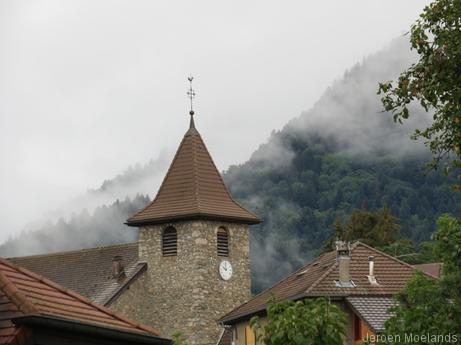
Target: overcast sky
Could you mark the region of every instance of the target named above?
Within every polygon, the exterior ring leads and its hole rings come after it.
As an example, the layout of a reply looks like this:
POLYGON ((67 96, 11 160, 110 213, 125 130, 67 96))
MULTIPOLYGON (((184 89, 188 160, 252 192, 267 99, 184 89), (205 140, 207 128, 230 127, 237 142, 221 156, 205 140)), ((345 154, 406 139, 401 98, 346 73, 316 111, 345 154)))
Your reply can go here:
POLYGON ((272 129, 280 129, 289 119, 310 108, 329 84, 350 67, 406 31, 428 1, 421 0, 285 1, 215 1, 117 1, 113 0, 97 1, 34 1, 2 0, 0 7, 0 242, 46 211, 125 170, 128 165, 156 158, 161 150, 174 151, 188 125, 187 75, 193 73, 196 93, 196 124, 221 171, 231 164, 245 161, 260 143, 266 140, 272 129))

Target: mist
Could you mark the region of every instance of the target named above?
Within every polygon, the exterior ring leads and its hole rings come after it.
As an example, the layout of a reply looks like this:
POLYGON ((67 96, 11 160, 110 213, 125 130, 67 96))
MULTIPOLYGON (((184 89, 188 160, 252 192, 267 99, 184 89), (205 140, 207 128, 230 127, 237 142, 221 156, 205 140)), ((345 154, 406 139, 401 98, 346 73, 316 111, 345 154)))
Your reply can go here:
MULTIPOLYGON (((16 235, 30 222, 57 216, 55 209, 68 215, 84 206, 90 210, 100 202, 112 203, 111 193, 94 203, 82 196, 89 189, 98 189, 103 181, 121 173, 129 166, 156 160, 162 150, 173 153, 188 125, 187 75, 194 74, 196 122, 220 170, 247 160, 273 129, 280 129, 287 121, 312 105, 332 81, 339 78, 345 69, 407 30, 428 0, 395 1, 365 0, 351 2, 335 1, 310 2, 302 1, 235 1, 227 3, 208 1, 71 1, 52 0, 24 1, 5 0, 0 3, 0 158, 2 168, 0 172, 0 240, 16 235)), ((154 194, 157 182, 143 187, 142 193, 154 194)), ((120 197, 123 191, 112 196, 120 197)))
MULTIPOLYGON (((411 209, 400 196, 409 196, 412 205, 421 199, 424 204, 426 197, 433 198, 443 211, 458 209, 459 201, 449 197, 447 191, 449 181, 442 185, 436 177, 423 178, 419 166, 431 158, 422 141, 415 142, 409 137, 415 128, 425 128, 431 116, 415 106, 413 116, 402 125, 394 122, 390 113, 383 112, 377 90, 379 82, 394 78, 414 61, 415 57, 410 51, 407 36, 402 36, 387 43, 384 48, 354 64, 332 83, 309 109, 292 119, 280 130, 272 130, 265 142, 256 149, 245 162, 231 166, 222 173, 233 196, 250 209, 263 217, 263 224, 251 228, 252 279, 254 292, 260 291, 296 269, 318 254, 331 233, 331 224, 335 218, 346 219, 353 207, 362 207, 362 203, 348 200, 347 196, 333 195, 333 199, 338 199, 337 205, 321 192, 329 189, 324 187, 343 177, 324 175, 325 182, 319 183, 315 155, 327 157, 323 162, 329 164, 328 156, 340 157, 339 163, 354 162, 358 170, 343 173, 350 179, 340 183, 354 186, 356 176, 367 175, 365 186, 352 187, 373 189, 381 183, 384 190, 395 188, 396 202, 390 205, 395 215, 406 212, 402 217, 406 222, 404 235, 418 242, 429 237, 438 209, 411 209), (411 183, 398 176, 389 176, 380 181, 369 167, 376 163, 378 167, 391 167, 390 174, 394 174, 393 169, 401 172, 402 176, 411 176, 411 183), (309 164, 298 179, 295 159, 299 159, 299 147, 313 157, 306 160, 309 164), (302 204, 287 192, 294 181, 302 186, 299 192, 306 201, 302 204)), ((135 241, 137 235, 136 230, 123 224, 126 219, 144 206, 154 197, 170 163, 174 152, 181 139, 179 134, 173 150, 162 149, 156 158, 132 165, 110 178, 106 178, 97 186, 62 203, 40 221, 29 224, 21 234, 0 245, 0 255, 9 256, 28 255, 135 241)), ((367 194, 365 200, 373 207, 381 207, 388 201, 367 194)), ((217 157, 214 145, 208 139, 209 134, 198 126, 213 158, 217 157)))
MULTIPOLYGON (((406 161, 414 166, 419 175, 424 176, 424 162, 429 162, 431 158, 428 149, 421 140, 417 141, 411 139, 411 135, 416 128, 423 129, 431 122, 431 115, 416 105, 411 105, 412 116, 402 124, 393 122, 392 114, 384 111, 378 94, 378 83, 394 79, 416 60, 416 55, 411 51, 407 36, 402 36, 393 40, 376 53, 370 55, 346 71, 342 77, 334 81, 312 107, 291 120, 279 131, 274 131, 265 143, 258 148, 247 162, 231 167, 224 177, 233 194, 239 196, 247 207, 265 215, 264 224, 252 229, 251 251, 252 255, 252 271, 257 273, 254 277, 254 284, 256 292, 273 284, 279 279, 303 265, 322 250, 322 243, 332 234, 332 228, 303 229, 309 233, 300 233, 305 217, 316 218, 315 213, 321 210, 316 202, 312 215, 295 201, 283 196, 283 189, 291 186, 281 187, 276 199, 268 191, 275 187, 271 181, 274 176, 281 176, 281 181, 288 180, 296 171, 292 161, 296 156, 292 143, 301 143, 307 149, 316 147, 320 144, 331 154, 356 164, 363 163, 364 167, 372 166, 374 162, 398 166, 399 162, 406 161), (265 181, 260 189, 248 191, 249 186, 260 180, 265 181), (300 224, 292 228, 286 224, 300 224), (300 240, 308 237, 308 241, 304 243, 300 240)), ((316 176, 305 176, 305 180, 310 189, 303 192, 307 194, 316 192, 309 179, 313 182, 316 176)), ((337 217, 346 217, 350 210, 342 210, 339 206, 335 213, 337 217)), ((370 197, 370 202, 379 205, 381 201, 379 197, 370 197)), ((430 221, 424 231, 430 234, 430 221)), ((414 235, 409 232, 403 235, 410 237, 414 235)), ((330 219, 326 224, 331 223, 334 219, 330 219)), ((313 166, 308 169, 317 170, 313 166)), ((354 207, 364 207, 359 204, 354 207)))
POLYGON ((318 135, 328 138, 346 153, 368 159, 388 154, 399 157, 428 154, 423 141, 412 140, 411 136, 416 129, 425 129, 431 122, 432 115, 417 104, 411 104, 410 109, 412 116, 402 124, 394 122, 391 114, 383 110, 383 106, 377 93, 378 83, 396 79, 402 71, 408 68, 417 58, 416 53, 410 50, 408 35, 394 40, 377 53, 371 55, 345 72, 343 78, 334 82, 314 105, 311 110, 304 112, 297 118, 289 122, 283 131, 291 132, 295 135, 305 136, 318 135))

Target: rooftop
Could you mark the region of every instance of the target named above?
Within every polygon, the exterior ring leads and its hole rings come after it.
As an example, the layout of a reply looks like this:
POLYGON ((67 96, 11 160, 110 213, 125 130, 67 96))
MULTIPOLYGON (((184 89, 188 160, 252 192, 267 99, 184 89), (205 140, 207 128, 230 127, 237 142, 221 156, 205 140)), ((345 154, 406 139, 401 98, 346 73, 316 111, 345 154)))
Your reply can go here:
POLYGON ((31 256, 11 258, 10 261, 29 270, 41 275, 94 301, 101 304, 106 305, 122 290, 141 273, 146 269, 146 263, 138 263, 138 247, 137 243, 124 244, 78 250, 31 256), (121 257, 124 266, 125 276, 121 279, 112 276, 112 263, 115 256, 121 257))
POLYGON ((231 323, 239 319, 250 317, 254 314, 265 310, 269 301, 275 297, 278 301, 308 297, 317 297, 321 296, 332 297, 363 296, 392 296, 402 289, 406 283, 413 275, 415 268, 391 256, 360 242, 356 242, 351 246, 350 257, 350 275, 355 287, 338 287, 335 282, 339 276, 339 269, 335 251, 325 253, 299 269, 270 288, 262 292, 221 318, 220 322, 231 323), (375 266, 373 271, 379 285, 372 285, 368 279, 369 267, 368 257, 374 256, 375 266))
POLYGON ((55 320, 69 321, 90 326, 95 326, 112 329, 158 336, 158 332, 151 328, 127 319, 119 314, 97 304, 78 294, 55 283, 48 279, 21 267, 17 266, 6 260, 0 258, 0 344, 9 344, 28 335, 23 327, 15 324, 14 319, 26 317, 24 316, 51 318, 55 320))
POLYGON ((126 225, 137 226, 180 220, 186 220, 199 218, 251 224, 260 223, 260 219, 235 201, 230 194, 201 137, 194 124, 193 117, 191 117, 191 124, 180 145, 158 192, 154 200, 149 205, 127 220, 126 225))

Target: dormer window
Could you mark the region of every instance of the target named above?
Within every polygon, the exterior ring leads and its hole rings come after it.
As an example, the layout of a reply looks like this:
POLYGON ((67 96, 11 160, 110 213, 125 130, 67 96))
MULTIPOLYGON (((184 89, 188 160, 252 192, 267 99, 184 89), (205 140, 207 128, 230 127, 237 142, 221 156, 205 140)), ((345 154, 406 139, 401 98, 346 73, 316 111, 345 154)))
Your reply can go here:
POLYGON ((228 257, 229 255, 229 236, 228 231, 227 229, 223 227, 219 227, 217 233, 217 255, 223 257, 228 257))
POLYGON ((163 256, 176 256, 177 254, 177 230, 172 226, 168 226, 170 227, 165 228, 163 232, 162 241, 162 250, 163 256))

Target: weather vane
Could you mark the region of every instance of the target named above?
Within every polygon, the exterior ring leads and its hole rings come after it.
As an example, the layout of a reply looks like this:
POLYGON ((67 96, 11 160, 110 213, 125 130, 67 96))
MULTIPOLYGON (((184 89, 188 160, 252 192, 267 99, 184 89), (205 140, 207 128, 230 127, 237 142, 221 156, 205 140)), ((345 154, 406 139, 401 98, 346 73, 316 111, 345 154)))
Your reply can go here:
POLYGON ((188 90, 187 94, 190 99, 190 115, 194 115, 193 106, 193 100, 195 97, 195 92, 192 88, 192 86, 193 76, 189 76, 188 79, 188 80, 190 84, 189 90, 188 90))

